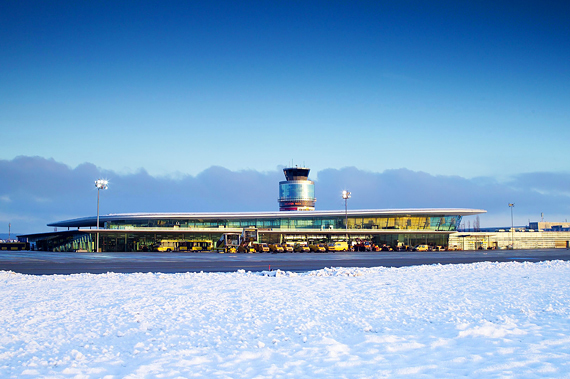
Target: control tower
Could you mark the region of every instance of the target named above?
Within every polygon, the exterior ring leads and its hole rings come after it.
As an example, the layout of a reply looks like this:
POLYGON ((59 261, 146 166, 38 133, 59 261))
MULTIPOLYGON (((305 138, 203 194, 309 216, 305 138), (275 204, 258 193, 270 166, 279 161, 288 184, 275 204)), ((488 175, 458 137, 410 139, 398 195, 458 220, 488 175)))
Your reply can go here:
POLYGON ((314 211, 316 199, 314 195, 314 182, 308 180, 308 177, 310 169, 301 167, 283 168, 286 180, 279 183, 279 211, 314 211))

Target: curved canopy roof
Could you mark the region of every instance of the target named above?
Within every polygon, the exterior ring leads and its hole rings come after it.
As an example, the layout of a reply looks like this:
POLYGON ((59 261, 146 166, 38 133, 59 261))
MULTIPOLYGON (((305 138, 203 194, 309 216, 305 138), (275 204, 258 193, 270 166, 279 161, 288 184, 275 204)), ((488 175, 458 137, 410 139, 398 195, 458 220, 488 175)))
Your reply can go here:
MULTIPOLYGON (((185 213, 181 212, 169 213, 135 213, 113 214, 104 215, 99 217, 101 226, 104 222, 119 221, 124 221, 146 219, 186 219, 215 220, 226 219, 230 220, 241 219, 257 219, 302 218, 327 217, 334 217, 345 216, 345 210, 331 210, 329 211, 306 211, 242 212, 229 212, 185 213)), ((427 208, 423 209, 394 209, 360 210, 347 210, 348 217, 376 217, 399 216, 429 216, 433 217, 444 216, 467 216, 486 213, 486 210, 476 209, 454 208, 427 208)), ((97 217, 94 216, 61 221, 48 224, 51 227, 95 227, 97 224, 97 217)))

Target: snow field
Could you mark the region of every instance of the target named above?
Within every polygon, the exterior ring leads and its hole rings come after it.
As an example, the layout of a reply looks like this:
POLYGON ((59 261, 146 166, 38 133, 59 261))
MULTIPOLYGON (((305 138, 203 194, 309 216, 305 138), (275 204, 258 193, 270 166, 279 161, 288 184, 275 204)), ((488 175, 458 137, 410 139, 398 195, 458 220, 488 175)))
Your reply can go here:
POLYGON ((279 271, 263 272, 160 274, 161 273, 32 276, 0 271, 0 378, 185 378, 189 377, 250 378, 282 377, 295 378, 457 378, 570 378, 570 262, 553 261, 537 263, 481 263, 462 265, 439 265, 398 268, 350 268, 328 269, 299 274, 279 271))

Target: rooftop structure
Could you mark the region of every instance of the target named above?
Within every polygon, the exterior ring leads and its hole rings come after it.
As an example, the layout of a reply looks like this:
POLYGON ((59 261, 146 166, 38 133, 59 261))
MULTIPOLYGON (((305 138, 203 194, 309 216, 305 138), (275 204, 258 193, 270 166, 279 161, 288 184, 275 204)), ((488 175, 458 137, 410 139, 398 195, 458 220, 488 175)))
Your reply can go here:
POLYGON ((280 211, 314 211, 316 199, 315 196, 314 182, 308 180, 310 169, 302 167, 283 168, 286 180, 279 183, 279 199, 278 199, 280 211))
POLYGON ((530 222, 529 225, 529 229, 531 229, 537 231, 549 230, 558 231, 568 231, 569 228, 570 230, 570 223, 568 222, 544 222, 540 221, 542 222, 530 222))
MULTIPOLYGON (((136 213, 112 214, 100 216, 100 221, 108 228, 118 228, 122 225, 131 227, 186 228, 208 228, 253 226, 261 228, 298 229, 345 229, 345 211, 329 210, 331 211, 298 212, 294 211, 282 212, 232 212, 166 213, 136 213)), ((436 208, 432 209, 395 209, 373 210, 348 210, 348 229, 393 230, 397 229, 436 230, 456 230, 463 216, 485 213, 485 210, 473 209, 436 208)), ((87 217, 56 222, 47 225, 53 227, 86 228, 96 227, 96 217, 87 217)))

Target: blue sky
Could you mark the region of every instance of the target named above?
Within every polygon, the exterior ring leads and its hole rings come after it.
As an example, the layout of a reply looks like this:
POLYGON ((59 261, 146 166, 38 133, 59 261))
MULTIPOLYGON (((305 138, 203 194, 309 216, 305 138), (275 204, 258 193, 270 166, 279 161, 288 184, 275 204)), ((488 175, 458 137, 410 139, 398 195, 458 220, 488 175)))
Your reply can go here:
MULTIPOLYGON (((16 166, 15 157, 37 157, 67 166, 71 170, 93 166, 117 177, 129 177, 142 173, 163 181, 197 178, 213 167, 281 177, 280 167, 292 163, 310 166, 314 180, 324 173, 349 167, 369 175, 399 170, 436 177, 459 177, 469 181, 491 180, 509 186, 523 176, 558 175, 566 181, 570 135, 570 5, 559 2, 450 2, 446 1, 348 2, 331 1, 243 2, 126 1, 76 2, 4 1, 0 3, 0 129, 4 141, 0 156, 3 163, 16 166)), ((364 209, 377 202, 378 193, 370 193, 364 209)), ((0 199, 18 198, 5 189, 0 199)), ((338 189, 322 187, 316 191, 334 193, 338 189)), ((562 200, 559 218, 568 213, 562 200)), ((132 205, 132 212, 144 207, 139 203, 132 205)), ((533 182, 523 189, 537 191, 533 182)), ((401 202, 416 206, 413 198, 401 202)), ((516 192, 503 201, 513 202, 516 192)))

